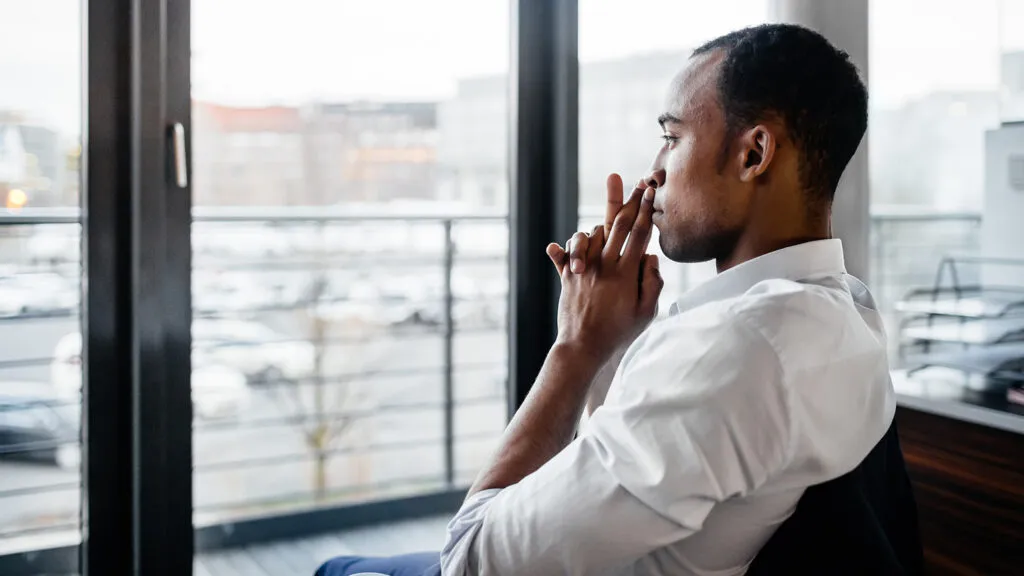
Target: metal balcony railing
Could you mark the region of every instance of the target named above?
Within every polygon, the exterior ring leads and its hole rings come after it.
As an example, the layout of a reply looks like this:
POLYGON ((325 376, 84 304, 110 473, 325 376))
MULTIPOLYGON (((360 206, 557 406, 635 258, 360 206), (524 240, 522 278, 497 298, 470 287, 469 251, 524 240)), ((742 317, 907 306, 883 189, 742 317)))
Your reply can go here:
MULTIPOLYGON (((193 228, 194 314, 193 394, 197 524, 208 524, 249 515, 465 485, 503 428, 505 408, 507 271, 507 220, 500 214, 444 215, 345 212, 326 209, 196 209, 193 228), (263 480, 295 468, 303 471, 272 482, 263 480), (274 440, 284 434, 294 437, 286 444, 274 440), (225 381, 242 381, 242 386, 220 386, 225 381)), ((0 395, 0 426, 6 413, 77 408, 81 376, 78 316, 80 265, 78 214, 72 210, 30 210, 0 216, 0 295, 26 293, 21 277, 73 294, 45 298, 36 292, 0 312, 0 331, 22 343, 0 352, 0 378, 17 392, 34 380, 36 396, 0 395)), ((20 501, 17 506, 1 506, 0 540, 77 528, 77 473, 13 463, 21 455, 53 460, 56 450, 77 443, 77 418, 69 418, 68 429, 47 439, 0 444, 0 466, 18 470, 17 479, 0 482, 0 501, 20 501)))
MULTIPOLYGON (((505 425, 508 221, 504 213, 437 214, 349 211, 333 208, 196 208, 193 229, 193 369, 195 508, 198 525, 259 514, 467 484, 505 425)), ((77 209, 0 213, 0 335, 0 384, 17 391, 34 382, 39 398, 20 399, 0 388, 0 425, 31 413, 43 429, 66 417, 63 433, 0 445, 0 481, 0 519, 0 542, 46 532, 78 530, 78 481, 75 458, 64 454, 68 470, 15 463, 15 457, 31 455, 57 460, 57 451, 78 441, 77 418, 47 411, 76 412, 81 377, 79 327, 80 229, 77 209)), ((871 286, 885 313, 909 288, 930 283, 940 254, 978 252, 980 215, 877 210, 871 218, 871 286)))

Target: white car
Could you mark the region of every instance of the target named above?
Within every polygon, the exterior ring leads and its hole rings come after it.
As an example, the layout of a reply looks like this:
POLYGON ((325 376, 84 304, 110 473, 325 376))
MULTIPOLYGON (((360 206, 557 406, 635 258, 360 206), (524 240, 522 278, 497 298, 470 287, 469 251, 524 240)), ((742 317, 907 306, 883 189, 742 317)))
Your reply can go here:
POLYGON ((193 277, 192 290, 193 295, 192 299, 193 309, 200 312, 242 312, 255 311, 275 304, 274 299, 274 293, 267 287, 260 283, 251 280, 246 282, 244 277, 239 277, 228 275, 218 275, 198 274, 193 277))
POLYGON ((0 316, 12 316, 24 314, 29 312, 31 308, 32 295, 28 293, 27 289, 13 280, 14 276, 4 276, 0 278, 0 316))
POLYGON ((199 312, 221 313, 226 311, 243 313, 296 305, 303 297, 301 279, 295 279, 287 275, 259 275, 251 273, 217 273, 201 272, 193 276, 192 287, 192 297, 193 309, 199 312))
POLYGON ((423 322, 421 302, 410 300, 408 294, 420 287, 416 279, 408 279, 403 282, 376 283, 366 279, 351 280, 347 285, 332 287, 333 291, 344 294, 344 298, 326 298, 317 305, 316 312, 319 316, 341 323, 356 322, 372 326, 391 326, 411 322, 423 322))
POLYGON ((18 273, 0 275, 0 315, 12 315, 36 312, 46 312, 71 310, 78 305, 79 295, 73 284, 55 273, 18 273))
POLYGON ((250 258, 265 258, 286 256, 290 252, 289 239, 279 228, 268 226, 236 225, 207 225, 193 230, 192 242, 194 250, 198 253, 250 258))
POLYGON ((81 253, 81 227, 76 224, 41 224, 33 227, 33 234, 28 238, 26 246, 26 253, 33 262, 73 262, 79 260, 81 253))
MULTIPOLYGON (((236 369, 213 362, 206 354, 194 350, 191 389, 194 413, 203 418, 223 417, 237 414, 248 404, 249 392, 245 375, 236 369)), ((82 344, 81 333, 69 333, 58 341, 51 366, 51 378, 55 391, 60 397, 70 399, 79 397, 82 385, 82 364, 81 360, 82 344)))
POLYGON ((193 348, 200 351, 213 362, 233 368, 243 373, 252 382, 271 383, 282 380, 300 380, 311 376, 315 368, 315 348, 311 342, 286 337, 257 322, 234 320, 196 318, 192 326, 193 348))
POLYGON ((78 306, 79 300, 79 293, 77 287, 70 281, 55 273, 47 272, 43 273, 20 273, 12 277, 14 284, 23 288, 30 296, 27 305, 28 311, 61 311, 70 310, 78 306))

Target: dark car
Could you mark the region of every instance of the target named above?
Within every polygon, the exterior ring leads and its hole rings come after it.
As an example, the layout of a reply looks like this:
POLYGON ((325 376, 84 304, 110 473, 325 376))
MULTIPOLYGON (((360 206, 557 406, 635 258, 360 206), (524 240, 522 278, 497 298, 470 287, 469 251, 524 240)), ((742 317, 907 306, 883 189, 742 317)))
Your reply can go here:
POLYGON ((79 435, 80 407, 77 402, 58 399, 51 392, 47 386, 36 383, 15 383, 5 382, 0 384, 0 458, 5 459, 52 463, 62 468, 73 469, 78 467, 80 462, 79 435))

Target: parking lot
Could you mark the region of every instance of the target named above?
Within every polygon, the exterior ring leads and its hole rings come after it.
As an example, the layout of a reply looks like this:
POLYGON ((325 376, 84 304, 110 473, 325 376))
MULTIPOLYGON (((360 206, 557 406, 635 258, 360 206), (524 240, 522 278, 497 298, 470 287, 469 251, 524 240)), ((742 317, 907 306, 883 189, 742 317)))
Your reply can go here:
MULTIPOLYGON (((193 408, 194 503, 197 523, 204 524, 332 501, 359 501, 394 493, 422 491, 443 485, 446 476, 444 426, 446 289, 451 289, 454 474, 467 481, 486 458, 505 422, 506 339, 504 324, 507 278, 502 258, 463 258, 446 271, 434 240, 412 239, 431 253, 389 262, 396 254, 333 254, 332 259, 294 258, 295 247, 253 240, 197 247, 193 277, 193 408), (224 249, 243 245, 249 252, 235 254, 224 249)), ((60 259, 58 250, 41 253, 37 244, 32 264, 9 265, 0 274, 11 280, 7 300, 21 299, 0 314, 0 382, 16 389, 51 390, 58 402, 76 406, 81 382, 81 343, 77 312, 77 263, 60 259), (49 275, 32 279, 46 290, 27 289, 23 278, 31 272, 49 275)), ((28 462, 0 454, 0 549, 31 548, 76 528, 79 514, 78 467, 61 467, 51 462, 28 462)), ((8 241, 0 263, 6 264, 22 253, 8 241)), ((78 250, 68 242, 48 241, 62 250, 78 250)))
MULTIPOLYGON (((317 488, 317 474, 308 430, 321 420, 337 434, 328 448, 337 451, 326 460, 324 477, 328 492, 350 488, 369 498, 374 485, 444 477, 442 337, 424 330, 380 338, 369 344, 329 346, 325 374, 344 374, 366 370, 369 374, 338 382, 250 385, 247 405, 237 413, 212 419, 197 418, 194 423, 195 504, 200 517, 207 520, 256 513, 263 502, 279 500, 300 502, 317 488), (324 386, 327 398, 319 408, 312 400, 314 385, 324 386), (355 369, 344 362, 355 351, 364 359, 355 369)), ((468 367, 454 370, 455 399, 456 468, 465 475, 476 468, 504 424, 503 388, 505 335, 495 329, 455 337, 454 364, 468 367)), ((78 522, 77 470, 63 470, 52 464, 0 460, 0 493, 16 491, 13 496, 0 497, 0 535, 78 522)), ((69 318, 0 322, 0 341, 4 341, 3 359, 46 358, 61 337, 76 328, 69 318)), ((46 382, 49 377, 49 364, 3 370, 4 380, 46 382)))

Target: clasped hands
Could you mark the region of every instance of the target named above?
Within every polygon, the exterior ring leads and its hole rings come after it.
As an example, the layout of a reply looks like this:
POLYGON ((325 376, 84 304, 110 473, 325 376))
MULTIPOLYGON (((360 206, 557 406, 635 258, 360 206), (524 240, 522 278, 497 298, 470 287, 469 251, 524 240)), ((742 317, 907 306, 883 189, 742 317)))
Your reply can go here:
POLYGON ((640 181, 627 199, 623 202, 623 182, 617 174, 611 174, 607 181, 607 202, 605 224, 594 228, 590 235, 578 231, 563 248, 556 243, 550 244, 546 250, 561 279, 561 291, 558 307, 558 334, 556 342, 576 349, 602 365, 620 348, 629 344, 643 331, 656 315, 658 298, 664 284, 660 274, 657 256, 645 254, 653 231, 652 217, 655 189, 640 181))

